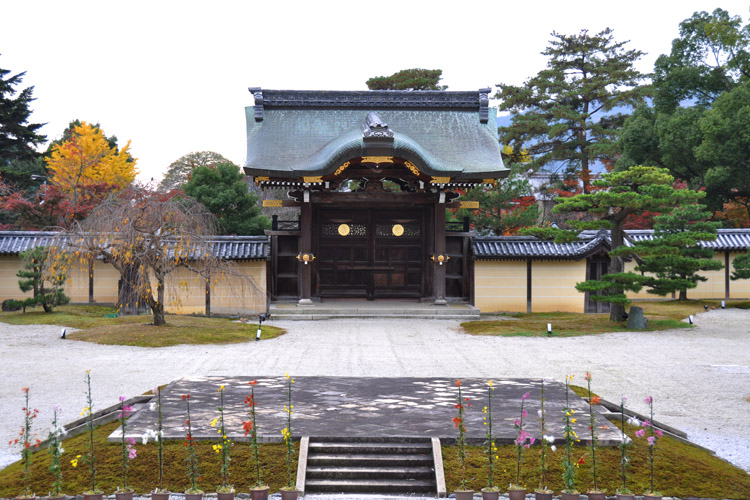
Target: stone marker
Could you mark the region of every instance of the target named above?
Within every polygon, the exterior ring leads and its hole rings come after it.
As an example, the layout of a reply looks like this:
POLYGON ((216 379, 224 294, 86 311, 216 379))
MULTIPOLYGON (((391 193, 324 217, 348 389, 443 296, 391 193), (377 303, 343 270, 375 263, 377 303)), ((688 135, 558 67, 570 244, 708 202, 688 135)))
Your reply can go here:
POLYGON ((630 329, 641 330, 646 329, 648 325, 648 320, 645 318, 642 307, 632 306, 629 311, 628 316, 627 328, 630 329))

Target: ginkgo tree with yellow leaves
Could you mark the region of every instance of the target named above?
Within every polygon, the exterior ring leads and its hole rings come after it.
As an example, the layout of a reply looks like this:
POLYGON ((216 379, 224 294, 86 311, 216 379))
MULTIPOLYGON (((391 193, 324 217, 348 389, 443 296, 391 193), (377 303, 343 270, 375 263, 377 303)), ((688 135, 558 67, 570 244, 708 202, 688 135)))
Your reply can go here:
POLYGON ((117 186, 120 190, 130 184, 137 175, 136 160, 130 153, 130 141, 121 149, 110 142, 99 127, 85 122, 71 124, 70 135, 67 139, 53 145, 46 161, 50 175, 50 181, 71 197, 74 204, 77 202, 83 190, 94 185, 107 184, 117 186))

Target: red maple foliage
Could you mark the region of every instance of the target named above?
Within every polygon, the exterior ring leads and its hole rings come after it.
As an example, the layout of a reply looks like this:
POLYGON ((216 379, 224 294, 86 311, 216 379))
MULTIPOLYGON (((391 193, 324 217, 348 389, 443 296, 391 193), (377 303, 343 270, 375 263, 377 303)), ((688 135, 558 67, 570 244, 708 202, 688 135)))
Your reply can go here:
POLYGON ((101 183, 81 187, 78 203, 73 203, 68 195, 60 190, 58 186, 52 184, 42 185, 31 198, 27 198, 21 192, 13 190, 4 185, 0 192, 0 210, 11 216, 12 222, 0 225, 0 229, 25 230, 62 229, 68 229, 73 222, 86 218, 92 210, 104 200, 108 194, 120 188, 114 184, 101 183))

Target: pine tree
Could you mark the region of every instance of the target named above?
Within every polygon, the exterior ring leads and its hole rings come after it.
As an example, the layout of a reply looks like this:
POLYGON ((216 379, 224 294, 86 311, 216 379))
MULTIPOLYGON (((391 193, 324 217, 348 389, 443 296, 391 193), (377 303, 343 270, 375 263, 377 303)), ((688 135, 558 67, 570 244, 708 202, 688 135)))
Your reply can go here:
POLYGON ((687 300, 687 289, 696 287, 698 282, 708 280, 697 272, 724 268, 720 262, 712 259, 714 252, 711 248, 704 248, 699 243, 703 241, 714 241, 717 237, 717 230, 721 223, 708 221, 711 215, 704 205, 693 204, 677 207, 670 213, 654 217, 654 231, 652 240, 640 242, 636 247, 636 252, 644 260, 635 269, 654 275, 645 284, 649 293, 663 296, 679 290, 679 300, 687 300))
POLYGON ((731 278, 732 280, 745 279, 750 279, 750 254, 747 253, 736 256, 733 262, 733 266, 734 270, 732 273, 731 278))
POLYGON ((63 292, 63 287, 67 276, 61 272, 56 272, 48 267, 48 248, 39 246, 19 254, 23 261, 24 267, 16 273, 20 279, 18 283, 20 290, 24 292, 33 291, 33 296, 17 303, 25 311, 27 307, 35 307, 41 305, 46 313, 52 312, 55 306, 67 304, 70 300, 63 292))
POLYGON ((551 228, 532 228, 520 232, 543 238, 555 238, 555 242, 567 242, 577 239, 579 230, 590 229, 609 229, 611 240, 610 263, 608 271, 600 281, 586 281, 575 284, 578 291, 589 292, 592 300, 610 303, 610 320, 614 322, 625 320, 625 306, 631 302, 624 292, 629 291, 638 292, 648 278, 632 272, 624 272, 624 257, 632 254, 632 250, 625 246, 624 224, 628 217, 646 210, 663 213, 671 208, 694 203, 705 196, 705 192, 697 192, 687 189, 677 189, 673 187, 674 178, 664 169, 637 165, 621 172, 604 174, 600 180, 594 181, 594 186, 602 189, 589 193, 585 193, 565 198, 558 198, 552 213, 563 213, 593 216, 595 220, 572 219, 568 222, 574 229, 566 230, 551 228))
POLYGON ((402 70, 390 76, 384 76, 374 77, 367 80, 366 84, 370 90, 444 90, 448 87, 439 84, 443 70, 431 70, 416 68, 411 69, 402 70))
POLYGON ((0 170, 4 170, 10 163, 18 161, 30 161, 35 159, 40 155, 34 147, 45 141, 46 137, 37 132, 43 125, 28 122, 31 113, 30 104, 33 99, 33 85, 18 92, 14 88, 22 83, 25 72, 10 76, 10 70, 0 68, 0 170))
POLYGON ((644 90, 638 86, 644 76, 634 68, 634 63, 642 56, 642 51, 622 49, 627 42, 615 42, 610 28, 591 36, 586 29, 575 35, 564 35, 553 32, 550 44, 542 54, 549 57, 546 68, 520 86, 501 84, 495 97, 501 100, 499 110, 512 112, 511 126, 499 128, 501 144, 509 144, 518 152, 525 146, 533 159, 529 166, 536 169, 553 162, 563 162, 569 172, 576 172, 582 180, 584 193, 590 192, 592 163, 598 160, 611 160, 617 152, 616 134, 625 117, 614 110, 624 106, 634 106, 641 101, 644 90))

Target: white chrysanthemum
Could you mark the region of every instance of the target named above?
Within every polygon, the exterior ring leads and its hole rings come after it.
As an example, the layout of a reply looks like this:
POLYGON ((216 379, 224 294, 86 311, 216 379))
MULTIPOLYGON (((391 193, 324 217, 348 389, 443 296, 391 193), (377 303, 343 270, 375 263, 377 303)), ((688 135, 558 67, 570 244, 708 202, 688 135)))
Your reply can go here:
POLYGON ((142 442, 144 445, 147 444, 148 440, 151 439, 157 440, 157 432, 151 429, 148 429, 142 436, 142 442))

